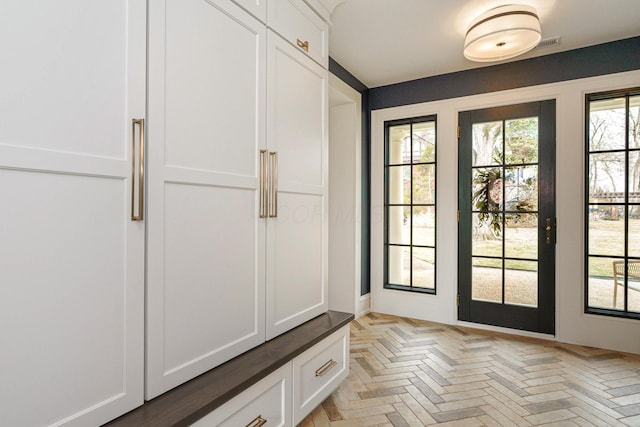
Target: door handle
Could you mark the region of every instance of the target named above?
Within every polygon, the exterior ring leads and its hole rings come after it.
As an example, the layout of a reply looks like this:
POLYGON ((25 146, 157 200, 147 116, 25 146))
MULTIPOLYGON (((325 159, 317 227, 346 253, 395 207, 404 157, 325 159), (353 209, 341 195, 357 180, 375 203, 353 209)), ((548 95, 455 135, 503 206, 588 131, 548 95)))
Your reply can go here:
POLYGON ((297 46, 301 48, 303 50, 308 53, 309 49, 309 42, 307 41, 303 41, 299 39, 297 39, 297 46))
POLYGON ((265 150, 260 150, 259 165, 259 218, 277 218, 278 214, 278 153, 265 150))
POLYGON ((257 417, 253 419, 250 423, 245 426, 246 427, 260 427, 267 423, 267 420, 261 417, 261 415, 258 415, 257 417))
POLYGON ((267 171, 267 158, 268 150, 260 150, 260 173, 259 196, 259 218, 268 218, 268 207, 269 193, 267 171))
POLYGON ((546 244, 549 245, 551 244, 552 228, 552 222, 551 218, 546 218, 546 224, 545 228, 546 234, 546 244))
POLYGON ((144 118, 139 119, 132 119, 132 169, 131 208, 131 221, 142 221, 144 218, 144 174, 145 152, 145 133, 144 135, 145 122, 144 118), (136 166, 136 127, 139 126, 139 133, 140 137, 138 163, 136 166), (135 201, 136 193, 136 169, 138 172, 138 182, 137 195, 138 199, 136 215, 136 205, 135 201))
POLYGON ((315 376, 317 377, 325 375, 325 374, 335 366, 337 365, 337 362, 332 359, 328 361, 323 365, 315 371, 315 376))
POLYGON ((269 210, 268 214, 269 218, 277 218, 278 214, 278 152, 269 152, 270 162, 270 178, 269 187, 270 197, 269 210))

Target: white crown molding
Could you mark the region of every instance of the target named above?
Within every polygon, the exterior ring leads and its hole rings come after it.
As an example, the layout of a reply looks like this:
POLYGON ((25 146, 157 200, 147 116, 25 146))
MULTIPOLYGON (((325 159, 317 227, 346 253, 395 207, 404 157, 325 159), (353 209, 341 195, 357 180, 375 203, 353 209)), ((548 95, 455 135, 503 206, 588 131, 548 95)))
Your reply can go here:
POLYGON ((347 0, 318 0, 322 2, 329 11, 332 14, 335 8, 340 4, 345 2, 347 0))
POLYGON ((326 22, 331 23, 331 16, 335 8, 340 4, 347 0, 305 0, 305 2, 321 16, 326 22))

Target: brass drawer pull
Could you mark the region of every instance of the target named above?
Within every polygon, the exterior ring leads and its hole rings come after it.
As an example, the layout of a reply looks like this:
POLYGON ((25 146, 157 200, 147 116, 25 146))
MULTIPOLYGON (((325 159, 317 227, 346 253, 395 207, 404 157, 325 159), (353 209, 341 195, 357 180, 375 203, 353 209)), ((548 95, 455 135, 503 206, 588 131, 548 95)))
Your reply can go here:
POLYGON ((259 415, 248 424, 244 427, 260 427, 267 423, 267 420, 261 417, 261 415, 259 415))
POLYGON ((306 52, 308 53, 309 49, 309 43, 308 41, 304 41, 304 42, 299 39, 297 39, 297 45, 306 52))
POLYGON ((325 375, 325 374, 335 366, 337 365, 337 362, 332 359, 328 361, 318 369, 315 372, 315 376, 317 377, 325 375))

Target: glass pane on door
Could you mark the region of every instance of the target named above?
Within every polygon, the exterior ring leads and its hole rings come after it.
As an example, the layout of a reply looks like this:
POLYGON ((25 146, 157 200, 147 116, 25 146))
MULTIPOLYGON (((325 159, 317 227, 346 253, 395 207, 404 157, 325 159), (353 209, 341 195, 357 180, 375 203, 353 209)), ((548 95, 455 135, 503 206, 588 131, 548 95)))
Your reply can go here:
POLYGON ((473 257, 472 276, 472 300, 487 301, 501 303, 503 299, 502 286, 502 260, 495 258, 473 257))
POLYGON ((538 295, 537 289, 538 271, 538 263, 534 261, 505 260, 505 303, 512 304, 537 307, 538 295))
POLYGON ((502 164, 503 160, 503 124, 500 120, 496 122, 479 123, 473 124, 473 141, 472 154, 473 152, 472 162, 473 166, 488 166, 496 164, 502 164))
POLYGON ((472 124, 473 153, 472 168, 472 255, 473 259, 472 278, 472 300, 538 307, 538 184, 539 180, 538 153, 538 117, 527 117, 518 119, 472 124))

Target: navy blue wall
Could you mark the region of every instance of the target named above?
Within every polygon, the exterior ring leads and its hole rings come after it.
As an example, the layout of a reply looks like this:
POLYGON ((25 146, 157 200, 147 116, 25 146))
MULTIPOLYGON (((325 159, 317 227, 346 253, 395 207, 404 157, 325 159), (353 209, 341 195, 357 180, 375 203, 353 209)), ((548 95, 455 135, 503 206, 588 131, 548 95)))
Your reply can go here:
POLYGON ((466 96, 577 79, 640 69, 640 36, 612 42, 529 59, 419 79, 370 89, 369 94, 370 110, 380 109, 398 106, 466 96))

